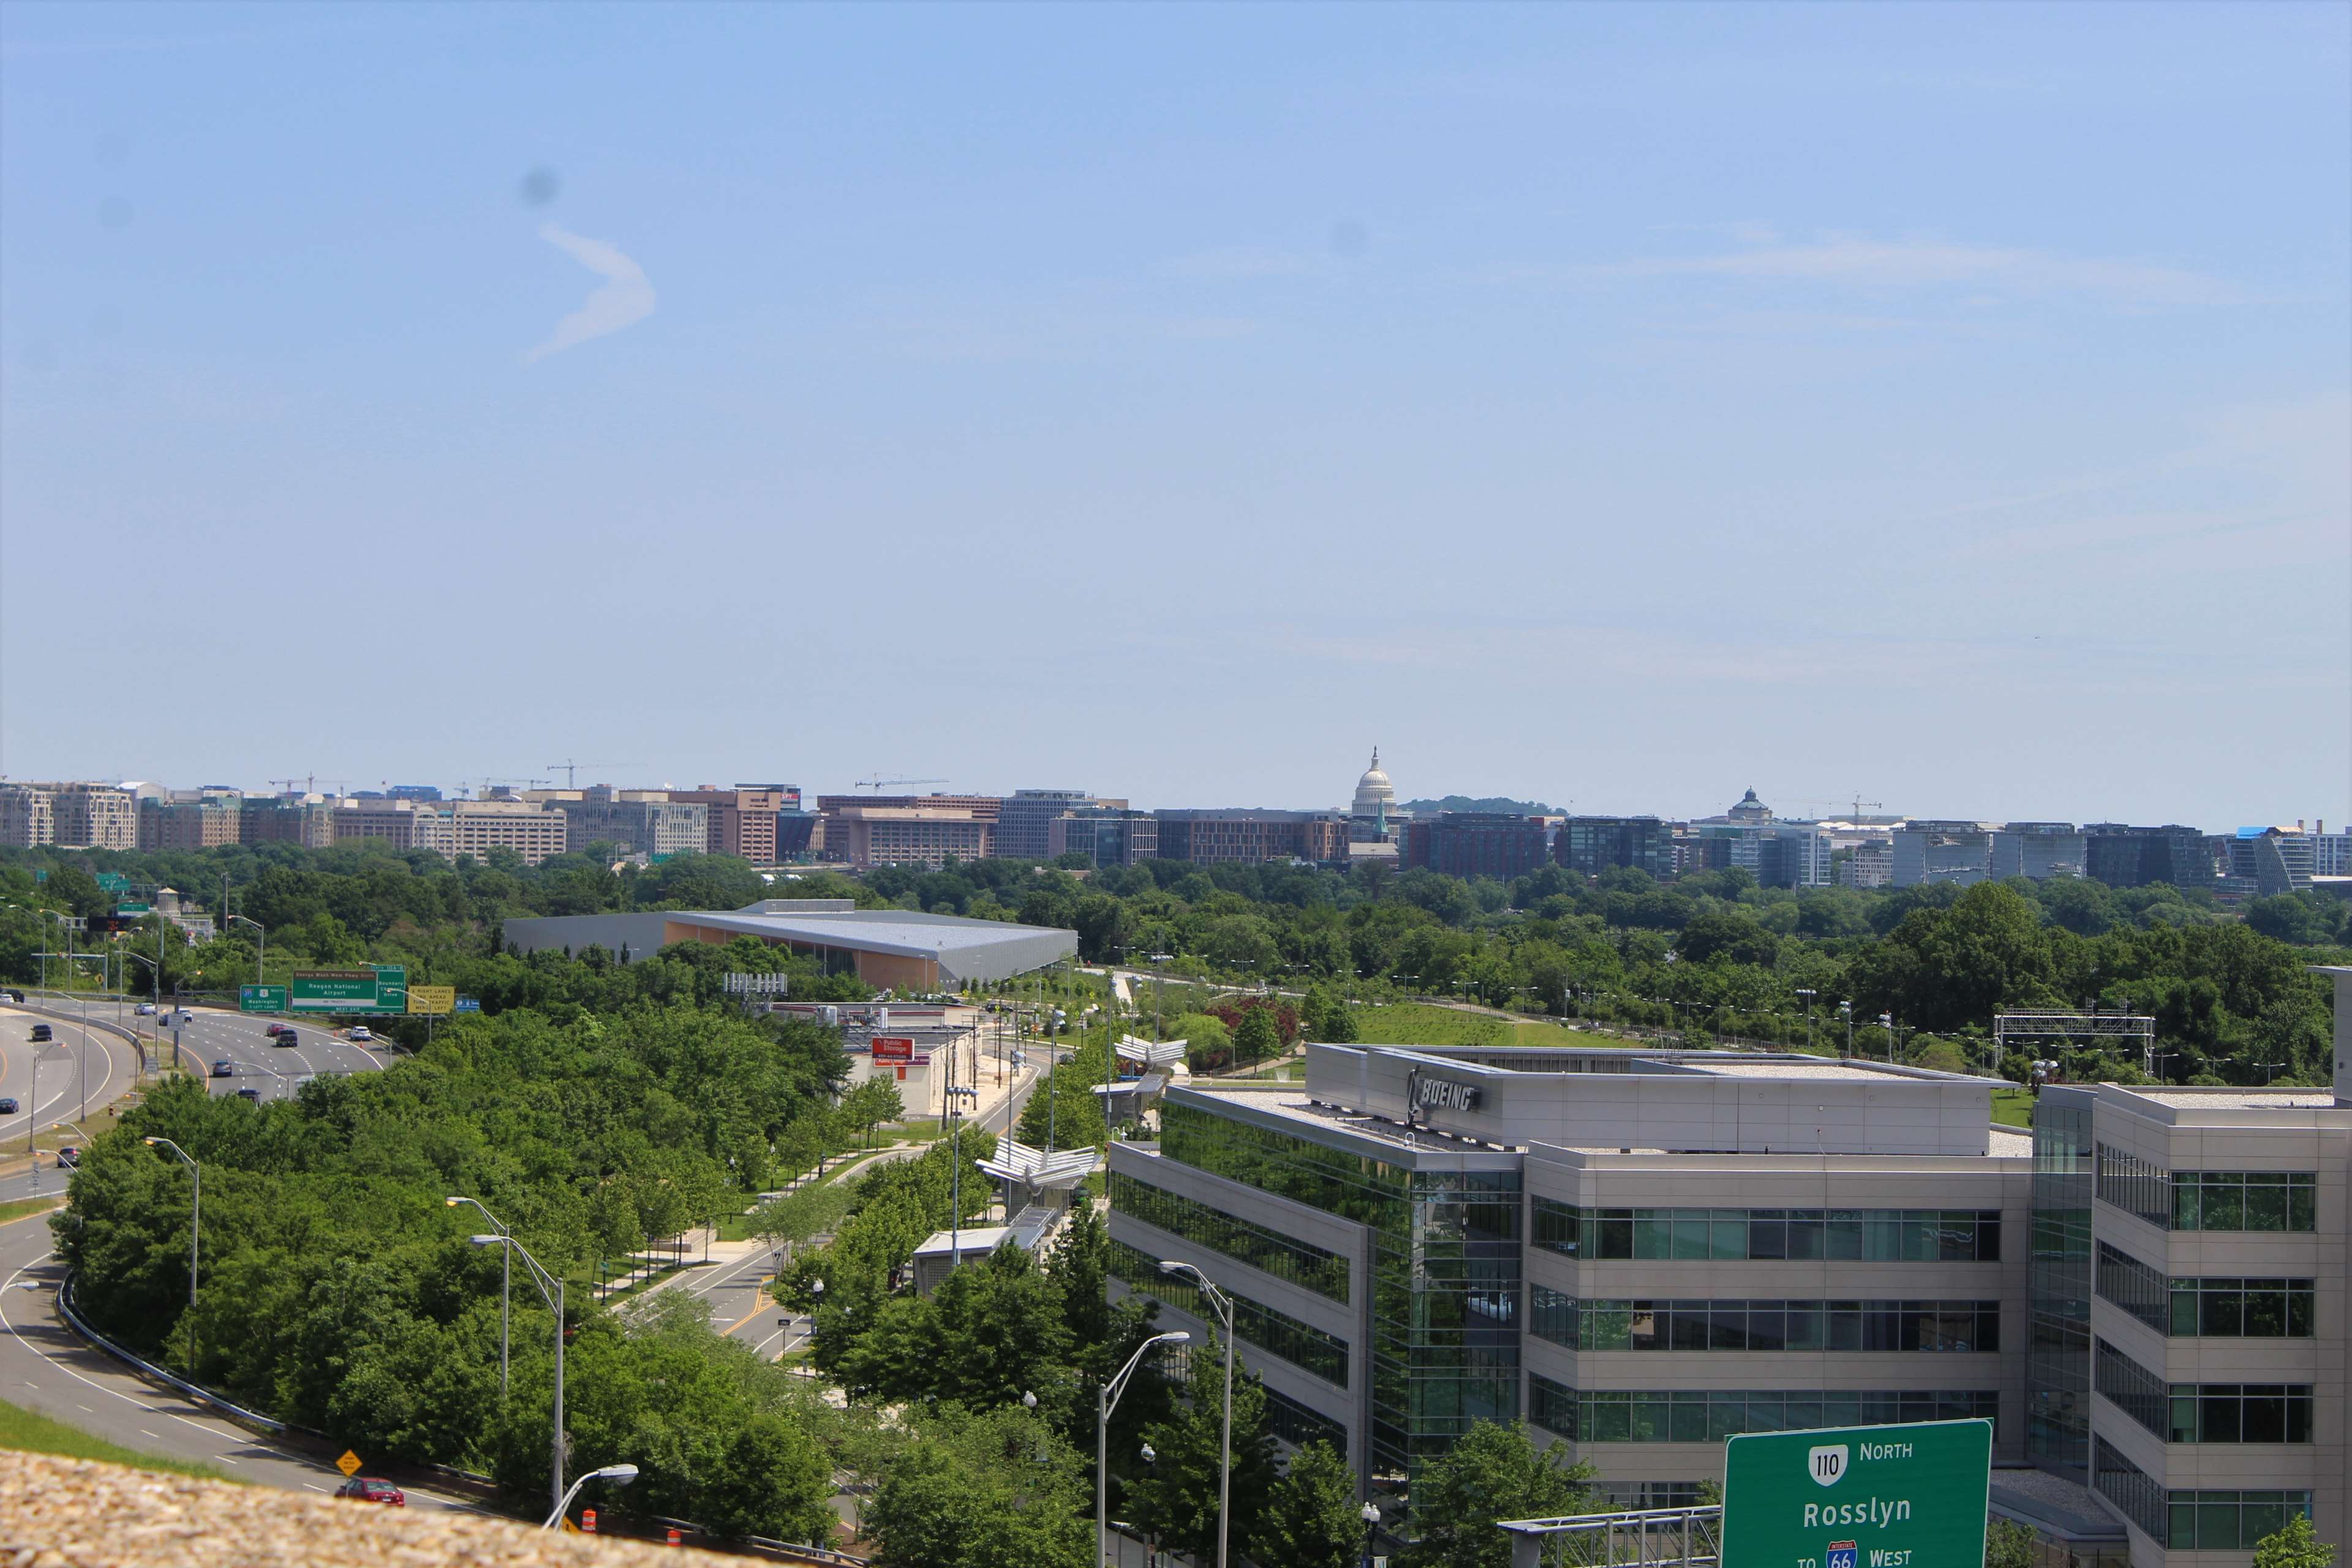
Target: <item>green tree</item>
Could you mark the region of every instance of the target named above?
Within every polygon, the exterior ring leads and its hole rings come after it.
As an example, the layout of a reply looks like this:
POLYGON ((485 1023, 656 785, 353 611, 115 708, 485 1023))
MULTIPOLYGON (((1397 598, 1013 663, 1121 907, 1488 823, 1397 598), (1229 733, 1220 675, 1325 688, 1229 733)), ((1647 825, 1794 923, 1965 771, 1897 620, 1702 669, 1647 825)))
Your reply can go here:
POLYGON ((2252 1557, 2252 1568, 2331 1568, 2336 1560, 2337 1547, 2318 1539, 2308 1515, 2295 1517, 2257 1543, 2252 1557))
MULTIPOLYGON (((1134 1517, 1165 1547, 1197 1559, 1214 1561, 1218 1533, 1223 1410, 1223 1340, 1213 1330, 1194 1356, 1189 1400, 1145 1432, 1145 1440, 1158 1457, 1133 1475, 1129 1489, 1134 1517)), ((1239 1551, 1255 1537, 1277 1479, 1272 1436, 1265 1430, 1265 1394, 1257 1377, 1237 1363, 1233 1388, 1230 1542, 1239 1551)))
POLYGON ((1355 1568, 1366 1534, 1356 1499, 1355 1477, 1341 1456, 1327 1443, 1316 1442, 1291 1453, 1285 1477, 1274 1487, 1260 1527, 1250 1547, 1250 1555, 1260 1563, 1283 1564, 1285 1568, 1355 1568))
POLYGON ((1237 1061, 1244 1064, 1255 1063, 1278 1053, 1280 1047, 1279 1028, 1272 1007, 1253 1006, 1244 1009, 1233 1037, 1237 1061))
POLYGON ((893 1458, 863 1514, 863 1524, 877 1545, 876 1563, 894 1568, 1087 1568, 1093 1550, 1087 1467, 1039 1414, 1017 1405, 975 1413, 953 1404, 908 1416, 914 1438, 893 1458))
POLYGON ((1985 1539, 1984 1568, 2035 1568, 2038 1535, 2032 1527, 2012 1521, 1995 1519, 1989 1521, 1985 1539))
POLYGON ((856 1085, 842 1100, 839 1111, 847 1124, 857 1131, 862 1140, 870 1147, 874 1130, 884 1122, 898 1120, 904 1112, 903 1100, 895 1078, 876 1075, 856 1085))
POLYGON ((1568 1515, 1594 1510, 1598 1501, 1587 1485, 1593 1473, 1591 1466, 1562 1463, 1565 1448, 1538 1448, 1522 1425, 1505 1426, 1480 1420, 1443 1457, 1426 1461, 1412 1500, 1413 1521, 1422 1535, 1403 1554, 1404 1568, 1509 1568, 1510 1539, 1493 1526, 1499 1520, 1568 1515))

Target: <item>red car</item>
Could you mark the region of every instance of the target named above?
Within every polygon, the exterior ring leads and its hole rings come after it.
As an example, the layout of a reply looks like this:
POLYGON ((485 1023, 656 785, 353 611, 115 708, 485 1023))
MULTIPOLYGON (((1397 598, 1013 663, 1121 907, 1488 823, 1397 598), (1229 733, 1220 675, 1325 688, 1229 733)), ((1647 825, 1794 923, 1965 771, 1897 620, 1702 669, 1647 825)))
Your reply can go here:
POLYGON ((336 1490, 335 1496, 404 1508, 405 1500, 404 1491, 385 1479, 362 1477, 352 1479, 336 1490))

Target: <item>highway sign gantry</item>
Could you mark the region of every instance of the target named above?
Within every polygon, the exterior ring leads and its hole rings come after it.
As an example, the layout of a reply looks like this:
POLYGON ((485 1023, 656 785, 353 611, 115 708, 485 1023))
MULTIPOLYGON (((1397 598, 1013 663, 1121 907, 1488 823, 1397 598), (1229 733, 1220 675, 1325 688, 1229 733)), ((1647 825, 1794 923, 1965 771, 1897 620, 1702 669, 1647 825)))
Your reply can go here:
POLYGON ((446 1016, 455 1010, 457 996, 454 986, 409 986, 407 993, 406 1011, 413 1016, 446 1016))
POLYGON ((1720 1561, 1742 1568, 1982 1568, 1993 1426, 1990 1421, 1972 1419, 1731 1436, 1727 1442, 1720 1561))
POLYGON ((288 1009, 288 987, 282 985, 249 984, 240 987, 240 1011, 247 1013, 282 1013, 288 1009))
POLYGON ((398 1014, 407 1012, 407 986, 404 965, 373 965, 366 968, 298 970, 293 973, 289 1001, 289 1010, 298 1013, 344 1014, 398 1014))

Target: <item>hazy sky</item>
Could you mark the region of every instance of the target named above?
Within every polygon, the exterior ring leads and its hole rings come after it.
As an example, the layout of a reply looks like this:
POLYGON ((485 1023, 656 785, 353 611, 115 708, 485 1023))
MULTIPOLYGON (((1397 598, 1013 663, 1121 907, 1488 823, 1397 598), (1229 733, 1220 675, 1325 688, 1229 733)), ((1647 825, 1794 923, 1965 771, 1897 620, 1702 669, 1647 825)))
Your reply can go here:
POLYGON ((1505 793, 1591 810, 1717 811, 1750 784, 1783 812, 1860 797, 1933 815, 2234 824, 2352 816, 2352 17, 2344 5, 857 7, 10 5, 0 10, 0 772, 210 783, 524 780, 571 756, 616 784, 939 776, 959 790, 1082 786, 1153 805, 1337 805, 1377 741, 1402 795, 1505 793))

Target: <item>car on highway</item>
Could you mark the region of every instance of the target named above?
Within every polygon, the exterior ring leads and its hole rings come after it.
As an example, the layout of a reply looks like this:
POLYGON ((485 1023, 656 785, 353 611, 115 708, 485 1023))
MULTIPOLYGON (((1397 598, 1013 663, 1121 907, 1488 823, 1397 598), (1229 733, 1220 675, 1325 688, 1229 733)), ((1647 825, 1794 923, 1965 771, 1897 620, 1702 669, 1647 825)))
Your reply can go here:
POLYGON ((234 1061, 226 1059, 216 1060, 212 1064, 210 1076, 214 1078, 231 1078, 236 1076, 234 1061))
POLYGON ((295 1047, 299 1044, 298 1033, 290 1027, 282 1027, 273 1038, 272 1043, 278 1047, 295 1047))
POLYGON ((19 1110, 18 1100, 12 1097, 0 1097, 0 1115, 16 1114, 19 1110))
POLYGON ((349 1030, 348 1038, 354 1042, 371 1042, 373 1037, 370 1029, 364 1026, 354 1026, 349 1030))
POLYGON ((51 1041, 53 1037, 51 1026, 45 1024, 36 1024, 31 1026, 28 1037, 29 1043, 47 1043, 51 1041))
POLYGON ((281 1022, 273 1021, 266 1026, 264 1030, 265 1036, 273 1038, 289 1031, 289 1026, 281 1022))
POLYGON ((65 1145, 59 1147, 56 1152, 56 1164, 61 1168, 79 1168, 81 1152, 78 1146, 65 1145))
POLYGON ((178 1012, 176 1021, 181 1024, 193 1024, 195 1020, 195 1016, 192 1010, 183 1007, 178 1012))
POLYGON ((11 987, 5 990, 5 994, 11 1002, 19 1005, 23 1004, 26 999, 25 994, 22 990, 11 987))
POLYGON ((251 1088, 243 1088, 236 1091, 236 1097, 257 1104, 260 1102, 261 1095, 258 1090, 251 1088))
POLYGON ((134 1009, 137 1015, 142 1016, 154 1016, 157 1010, 155 1005, 152 1002, 142 1002, 134 1009))
POLYGON ((404 1492, 392 1482, 379 1478, 358 1477, 349 1480, 336 1490, 334 1496, 398 1507, 405 1505, 404 1492))

